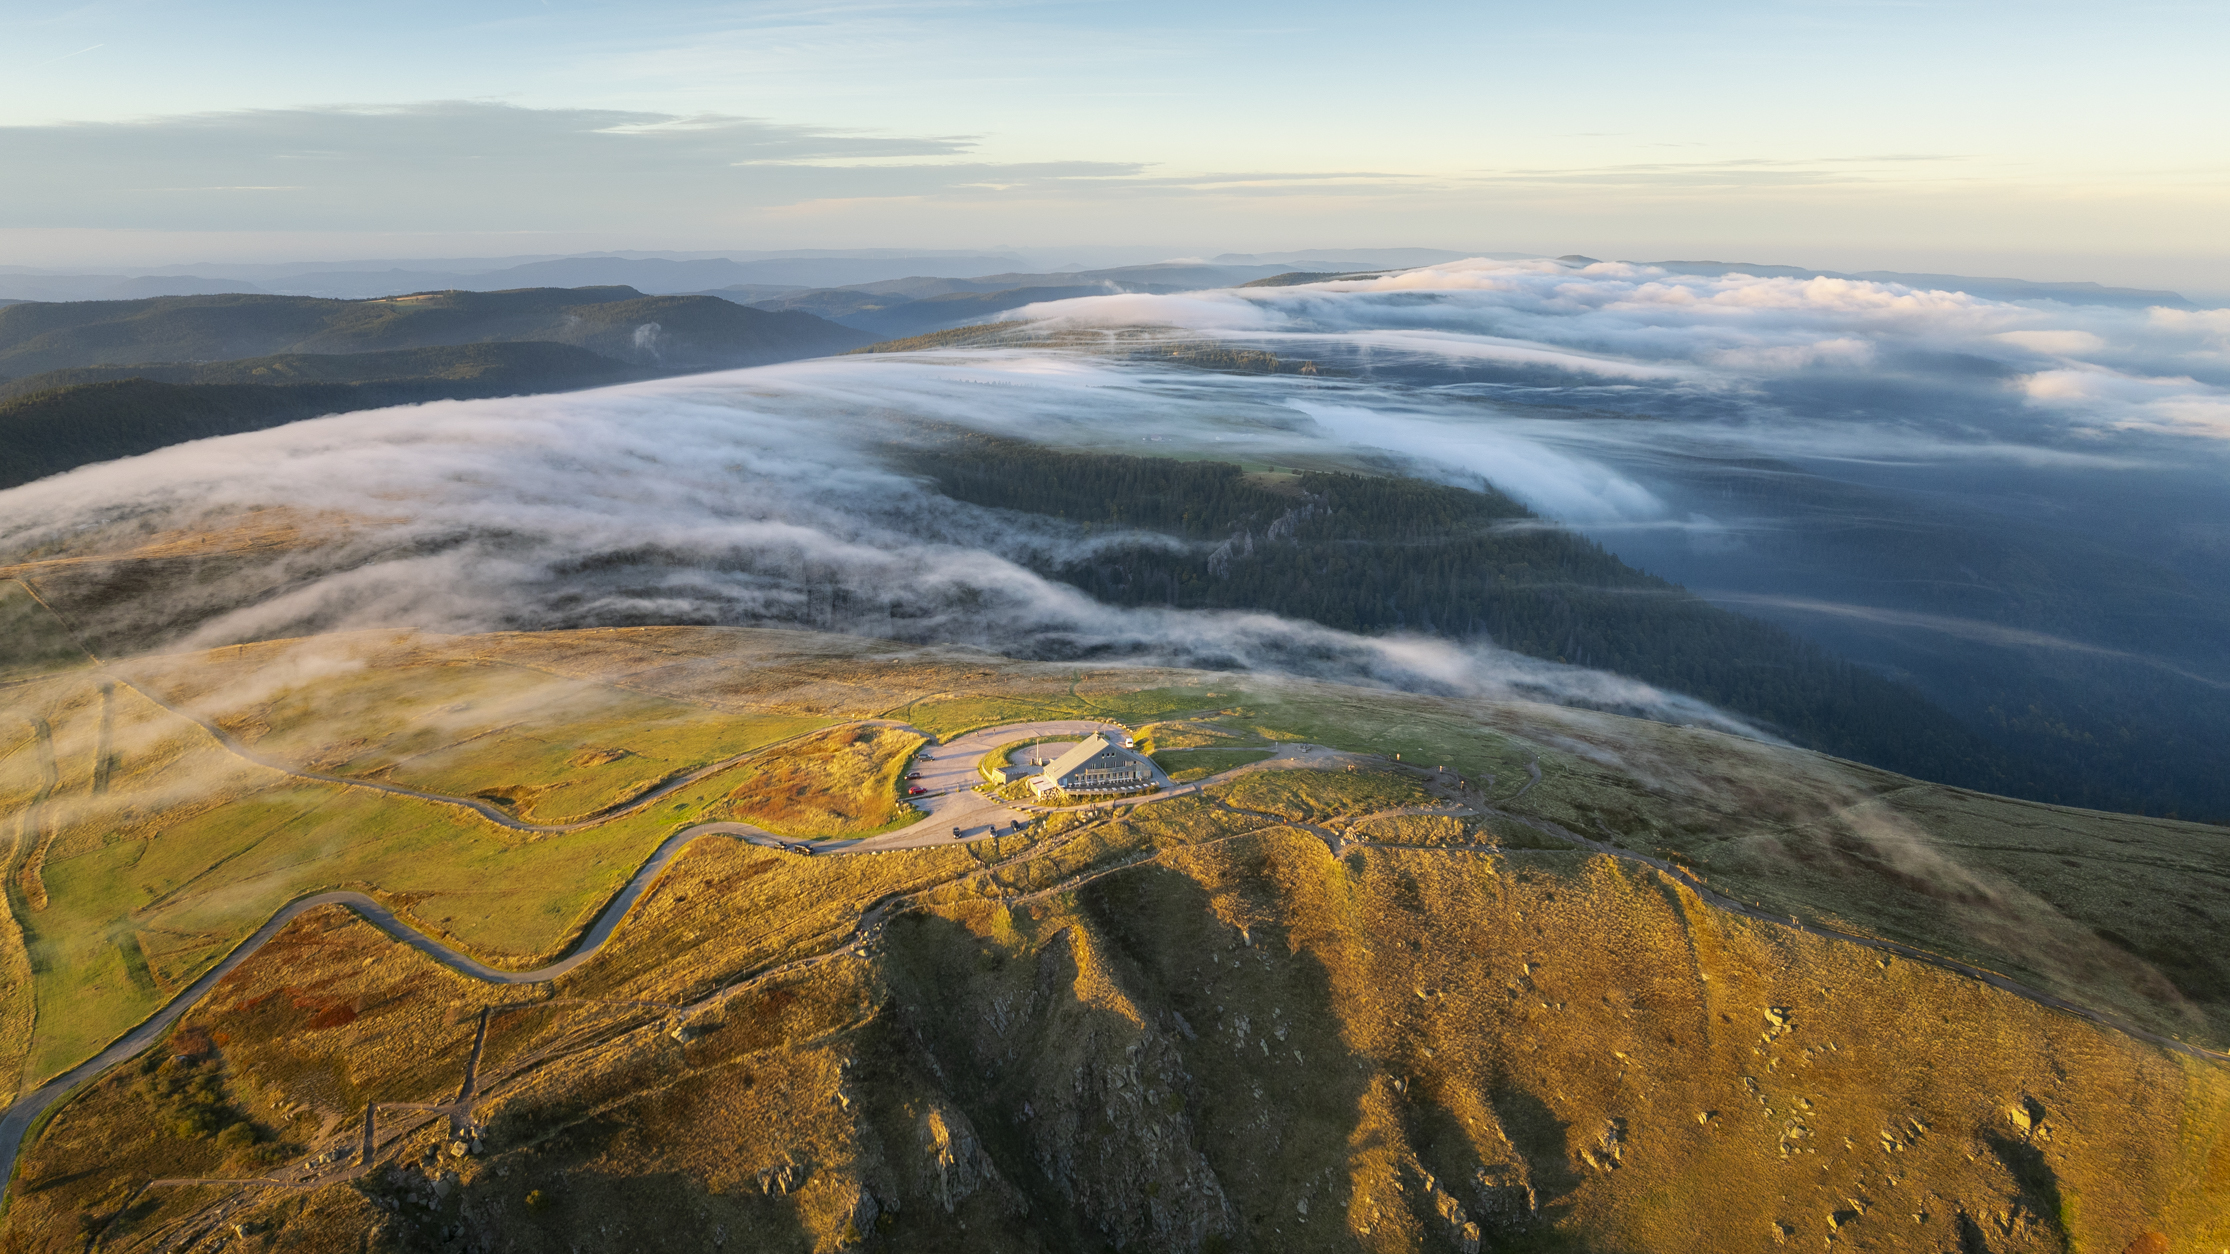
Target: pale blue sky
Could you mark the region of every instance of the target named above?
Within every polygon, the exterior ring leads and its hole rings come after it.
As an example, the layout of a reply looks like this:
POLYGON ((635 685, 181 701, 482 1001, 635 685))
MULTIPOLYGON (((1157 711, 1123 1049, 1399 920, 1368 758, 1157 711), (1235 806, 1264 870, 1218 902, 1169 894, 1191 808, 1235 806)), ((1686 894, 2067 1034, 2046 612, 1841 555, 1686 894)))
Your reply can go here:
POLYGON ((569 249, 1166 244, 1176 251, 1405 244, 1641 256, 1706 255, 1851 267, 1929 267, 2229 289, 2230 122, 2230 6, 2211 4, 1943 3, 1190 4, 1154 3, 618 4, 555 0, 358 5, 0 2, 0 264, 564 251, 569 249))

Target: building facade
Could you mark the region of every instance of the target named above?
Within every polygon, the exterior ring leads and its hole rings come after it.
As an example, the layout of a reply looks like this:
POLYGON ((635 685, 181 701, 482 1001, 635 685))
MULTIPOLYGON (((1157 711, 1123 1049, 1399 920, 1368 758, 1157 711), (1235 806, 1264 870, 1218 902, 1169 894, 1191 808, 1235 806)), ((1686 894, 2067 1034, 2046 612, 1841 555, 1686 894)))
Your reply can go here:
POLYGON ((1140 791, 1156 786, 1155 772, 1151 764, 1138 754, 1113 743, 1103 736, 1095 735, 1083 741, 1044 768, 1032 781, 1032 790, 1040 795, 1055 791, 1073 794, 1092 794, 1140 791))

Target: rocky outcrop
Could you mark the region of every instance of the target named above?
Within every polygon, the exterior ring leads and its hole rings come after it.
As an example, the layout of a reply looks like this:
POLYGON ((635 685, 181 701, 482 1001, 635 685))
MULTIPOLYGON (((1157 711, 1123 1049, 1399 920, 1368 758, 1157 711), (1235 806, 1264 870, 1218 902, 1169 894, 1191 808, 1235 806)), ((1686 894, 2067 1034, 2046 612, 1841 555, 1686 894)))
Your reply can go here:
POLYGON ((917 1144, 915 1191, 930 1198, 949 1215, 958 1205, 987 1185, 998 1185, 1003 1192, 1011 1192, 980 1143, 973 1125, 957 1107, 941 1098, 931 1098, 916 1120, 917 1144))
POLYGON ((1122 987, 1119 973, 1084 933, 1071 929, 1041 950, 1033 1007, 1035 1036, 1067 1057, 1069 1066, 1041 1069, 1026 1106, 1025 1128, 1038 1166, 1052 1186, 1112 1243, 1124 1249, 1193 1250, 1235 1226, 1222 1183, 1198 1148, 1185 1090, 1191 1078, 1172 1034, 1149 1025, 1152 1019, 1122 987))

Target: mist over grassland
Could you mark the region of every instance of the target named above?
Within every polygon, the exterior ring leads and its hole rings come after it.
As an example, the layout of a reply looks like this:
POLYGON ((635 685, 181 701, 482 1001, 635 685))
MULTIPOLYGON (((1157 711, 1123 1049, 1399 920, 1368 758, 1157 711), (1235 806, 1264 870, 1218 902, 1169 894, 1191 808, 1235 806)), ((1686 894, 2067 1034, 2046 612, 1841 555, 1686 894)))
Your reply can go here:
POLYGON ((2129 808, 2230 809, 2202 787, 2230 622, 2230 510, 2217 489, 2230 447, 2230 312, 2018 304, 1854 280, 1683 276, 1622 264, 1470 262, 1356 281, 1159 296, 1119 295, 1028 306, 1002 348, 835 358, 567 395, 449 403, 328 418, 85 469, 0 495, 0 537, 16 555, 126 547, 133 537, 280 505, 335 520, 327 541, 236 564, 149 604, 112 598, 93 628, 127 647, 183 647, 369 625, 455 630, 653 622, 790 623, 1049 657, 1105 657, 1299 672, 1453 691, 1520 693, 1741 728, 1697 702, 1613 675, 1514 656, 1485 641, 1345 633, 1263 614, 1110 607, 1038 572, 1096 549, 1142 541, 1117 519, 1052 518, 961 504, 931 490, 896 451, 958 428, 1072 448, 1398 473, 1499 489, 1636 564, 1811 635, 1924 688, 1997 739, 2048 759, 2129 808), (1206 340, 1318 361, 1317 374, 1222 374, 1170 363, 1165 346, 1206 340))

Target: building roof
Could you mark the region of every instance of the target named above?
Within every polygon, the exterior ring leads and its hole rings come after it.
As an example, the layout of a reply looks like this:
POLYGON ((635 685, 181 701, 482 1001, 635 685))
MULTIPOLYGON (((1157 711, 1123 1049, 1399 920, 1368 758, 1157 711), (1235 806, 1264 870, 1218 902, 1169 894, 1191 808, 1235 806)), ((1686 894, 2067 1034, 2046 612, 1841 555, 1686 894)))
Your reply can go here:
POLYGON ((1045 767, 1041 773, 1044 778, 1057 782, 1061 776, 1082 767, 1093 757, 1105 750, 1115 746, 1103 736, 1096 734, 1078 743, 1075 747, 1045 767))

